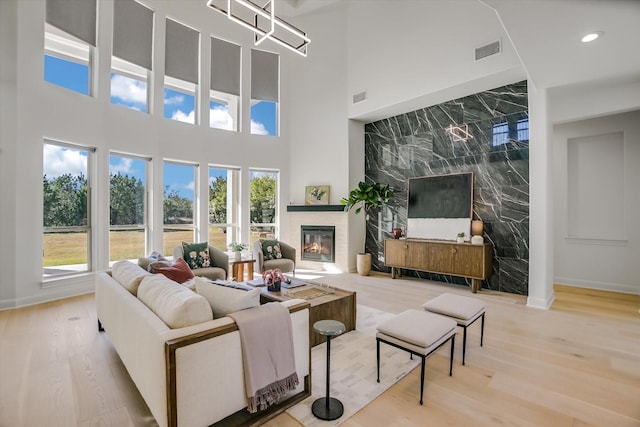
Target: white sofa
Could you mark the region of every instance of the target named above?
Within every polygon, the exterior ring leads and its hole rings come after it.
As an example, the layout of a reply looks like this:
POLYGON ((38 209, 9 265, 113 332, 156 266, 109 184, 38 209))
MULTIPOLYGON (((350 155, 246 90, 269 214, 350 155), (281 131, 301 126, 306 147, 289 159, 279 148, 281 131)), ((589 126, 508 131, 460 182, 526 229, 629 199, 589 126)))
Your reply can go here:
MULTIPOLYGON (((99 329, 104 328, 119 356, 159 425, 188 427, 211 425, 235 413, 247 415, 248 411, 242 409, 247 407, 240 339, 236 324, 230 317, 223 317, 187 326, 172 329, 136 296, 140 284, 141 294, 146 281, 159 280, 147 278, 151 274, 130 262, 125 273, 100 272, 96 276, 96 303, 99 329), (115 280, 115 275, 122 283, 115 280)), ((303 300, 293 300, 283 303, 291 312, 296 369, 301 384, 276 406, 254 416, 272 416, 310 395, 309 304, 303 300)), ((194 320, 203 310, 199 295, 195 294, 195 298, 189 297, 189 314, 194 320)))

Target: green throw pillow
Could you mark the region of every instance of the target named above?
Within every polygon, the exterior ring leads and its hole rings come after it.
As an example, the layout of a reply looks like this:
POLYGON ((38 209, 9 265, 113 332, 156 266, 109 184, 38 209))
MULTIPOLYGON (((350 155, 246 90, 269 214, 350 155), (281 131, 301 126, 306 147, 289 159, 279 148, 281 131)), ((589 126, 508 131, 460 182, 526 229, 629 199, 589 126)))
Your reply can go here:
POLYGON ((198 243, 190 243, 182 242, 183 253, 183 257, 191 269, 207 268, 211 266, 210 257, 208 249, 208 242, 198 243))
POLYGON ((262 248, 263 250, 264 260, 282 259, 282 254, 280 245, 277 240, 264 240, 262 243, 262 248))

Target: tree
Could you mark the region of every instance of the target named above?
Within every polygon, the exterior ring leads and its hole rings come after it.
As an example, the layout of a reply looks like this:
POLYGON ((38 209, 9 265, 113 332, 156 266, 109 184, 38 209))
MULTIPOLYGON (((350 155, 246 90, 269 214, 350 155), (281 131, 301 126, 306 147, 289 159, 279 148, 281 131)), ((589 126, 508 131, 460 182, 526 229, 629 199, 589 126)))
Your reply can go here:
POLYGON ((217 177, 209 184, 209 222, 212 224, 227 224, 227 178, 217 177))
POLYGON ((87 200, 88 190, 86 177, 82 174, 74 176, 70 174, 66 174, 48 180, 45 174, 43 177, 43 222, 45 227, 62 227, 83 226, 87 225, 87 200))
POLYGON ((265 175, 251 179, 250 204, 250 215, 251 223, 274 223, 276 196, 276 179, 271 176, 265 175))
POLYGON ((138 225, 144 223, 144 204, 145 190, 142 181, 134 177, 119 174, 111 174, 110 179, 110 225, 138 225))
POLYGON ((165 187, 163 206, 164 216, 164 224, 188 224, 193 222, 193 202, 190 200, 179 195, 176 190, 170 190, 169 186, 165 187))

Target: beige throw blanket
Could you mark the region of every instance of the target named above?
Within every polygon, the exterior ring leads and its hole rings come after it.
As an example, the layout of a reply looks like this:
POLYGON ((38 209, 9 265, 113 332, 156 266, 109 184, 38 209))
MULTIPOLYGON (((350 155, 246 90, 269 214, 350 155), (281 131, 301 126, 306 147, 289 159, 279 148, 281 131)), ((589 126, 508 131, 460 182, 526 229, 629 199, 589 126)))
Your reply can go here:
POLYGON ((279 303, 268 303, 253 308, 242 310, 229 314, 235 321, 239 328, 242 350, 246 391, 249 400, 248 409, 251 413, 262 410, 275 403, 290 390, 294 390, 300 382, 296 373, 291 320, 289 310, 279 303))

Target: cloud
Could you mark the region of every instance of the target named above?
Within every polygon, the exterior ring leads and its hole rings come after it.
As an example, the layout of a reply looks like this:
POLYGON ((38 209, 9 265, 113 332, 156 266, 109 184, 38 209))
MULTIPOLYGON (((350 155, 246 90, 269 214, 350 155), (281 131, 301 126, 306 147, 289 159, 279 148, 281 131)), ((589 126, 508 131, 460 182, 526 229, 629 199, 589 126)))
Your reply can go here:
POLYGON ((175 96, 165 97, 164 100, 164 104, 167 105, 175 105, 182 104, 184 101, 185 96, 179 95, 173 95, 175 96))
POLYGON ((188 113, 184 113, 184 112, 178 109, 178 110, 174 112, 171 118, 174 120, 180 121, 182 122, 194 124, 195 122, 195 114, 194 110, 192 110, 188 113))
POLYGON ((124 103, 131 104, 138 104, 145 107, 147 103, 147 86, 146 82, 116 74, 113 74, 111 78, 111 96, 120 100, 124 103))
POLYGON ((209 121, 210 127, 219 129, 230 130, 234 130, 233 118, 231 116, 228 112, 228 109, 225 107, 219 106, 221 107, 215 107, 210 109, 210 117, 209 121))
POLYGON ((109 170, 110 174, 115 175, 119 173, 125 175, 129 175, 133 173, 132 167, 133 159, 127 158, 119 158, 119 162, 114 164, 109 164, 109 170))
POLYGON ((87 177, 87 155, 81 153, 87 153, 50 144, 45 144, 43 154, 43 165, 44 173, 48 179, 56 178, 67 173, 76 176, 82 174, 87 177))
POLYGON ((268 135, 269 135, 269 133, 265 127, 263 123, 254 121, 255 120, 251 120, 251 134, 268 135))

